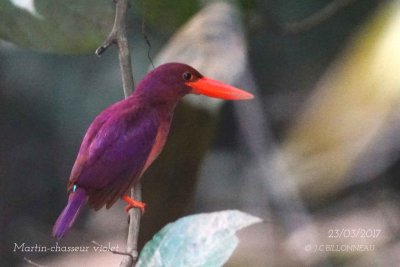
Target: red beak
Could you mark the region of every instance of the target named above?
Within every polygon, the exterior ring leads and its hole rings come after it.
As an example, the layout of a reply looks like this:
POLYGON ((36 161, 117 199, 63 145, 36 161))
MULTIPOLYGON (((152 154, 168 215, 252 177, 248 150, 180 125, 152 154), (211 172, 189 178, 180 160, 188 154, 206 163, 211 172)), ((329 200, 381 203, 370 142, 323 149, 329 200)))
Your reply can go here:
POLYGON ((206 96, 228 100, 244 100, 251 99, 255 96, 245 91, 223 83, 206 77, 203 77, 193 82, 186 82, 187 85, 193 88, 192 93, 205 95, 206 96))

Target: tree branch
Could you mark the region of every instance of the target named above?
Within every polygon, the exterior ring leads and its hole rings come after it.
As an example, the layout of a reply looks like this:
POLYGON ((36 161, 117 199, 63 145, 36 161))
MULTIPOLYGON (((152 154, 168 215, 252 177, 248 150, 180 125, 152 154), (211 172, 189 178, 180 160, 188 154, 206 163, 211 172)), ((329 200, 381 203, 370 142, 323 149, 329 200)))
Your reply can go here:
MULTIPOLYGON (((99 56, 103 53, 113 44, 117 45, 118 49, 119 60, 122 78, 122 81, 125 98, 127 98, 133 90, 134 84, 131 61, 126 31, 127 13, 129 6, 129 0, 113 0, 116 4, 116 10, 114 24, 112 30, 103 44, 103 45, 96 49, 95 53, 99 56)), ((141 212, 139 209, 134 208, 129 210, 129 227, 127 241, 127 252, 130 256, 125 256, 121 263, 120 267, 130 267, 135 265, 138 254, 137 248, 138 236, 140 226, 141 212)), ((141 186, 139 182, 131 192, 131 197, 136 200, 141 201, 141 186)))
POLYGON ((121 72, 122 76, 123 87, 125 98, 128 97, 133 90, 134 86, 134 82, 132 72, 132 68, 130 55, 126 31, 127 9, 128 9, 129 1, 127 0, 114 0, 116 3, 116 13, 113 27, 110 33, 105 41, 102 46, 98 47, 95 52, 97 56, 101 56, 112 44, 116 44, 118 48, 118 52, 121 72))
MULTIPOLYGON (((131 254, 132 257, 124 257, 123 261, 121 262, 120 267, 126 267, 135 266, 138 255, 138 246, 139 230, 141 215, 141 210, 137 208, 133 208, 129 210, 129 222, 127 242, 127 252, 131 254)), ((140 182, 133 187, 132 191, 131 189, 131 194, 132 198, 136 200, 141 201, 141 186, 140 182)))

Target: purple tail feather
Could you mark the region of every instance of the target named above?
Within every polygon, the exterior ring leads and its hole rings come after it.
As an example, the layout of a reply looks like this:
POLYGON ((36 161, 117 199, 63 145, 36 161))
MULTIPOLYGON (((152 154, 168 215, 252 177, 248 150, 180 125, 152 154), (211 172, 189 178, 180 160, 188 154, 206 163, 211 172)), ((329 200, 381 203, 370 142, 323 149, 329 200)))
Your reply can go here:
POLYGON ((87 198, 86 194, 84 189, 78 187, 75 192, 70 192, 67 205, 64 209, 58 218, 53 227, 53 233, 52 231, 53 236, 57 238, 57 239, 61 239, 70 228, 79 214, 81 209, 86 202, 87 198))

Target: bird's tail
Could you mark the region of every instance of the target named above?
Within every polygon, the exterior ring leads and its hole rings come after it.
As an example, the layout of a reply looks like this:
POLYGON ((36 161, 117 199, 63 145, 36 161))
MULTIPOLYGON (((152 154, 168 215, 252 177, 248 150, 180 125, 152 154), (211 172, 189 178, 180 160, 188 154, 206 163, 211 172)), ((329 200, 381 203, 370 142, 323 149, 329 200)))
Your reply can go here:
POLYGON ((61 239, 70 228, 79 214, 81 209, 87 201, 87 197, 86 193, 84 189, 78 187, 77 189, 69 194, 68 202, 66 206, 58 218, 53 227, 53 233, 52 231, 53 236, 57 238, 57 239, 61 239))

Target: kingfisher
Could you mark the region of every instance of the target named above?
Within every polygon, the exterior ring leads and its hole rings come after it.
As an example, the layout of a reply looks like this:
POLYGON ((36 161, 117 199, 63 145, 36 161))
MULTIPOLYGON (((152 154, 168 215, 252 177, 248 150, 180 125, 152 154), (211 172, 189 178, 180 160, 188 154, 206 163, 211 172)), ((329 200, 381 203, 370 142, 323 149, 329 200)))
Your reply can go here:
POLYGON ((192 67, 181 63, 167 63, 156 68, 147 74, 129 97, 110 106, 101 112, 90 125, 83 139, 76 159, 72 169, 67 187, 68 201, 66 206, 56 221, 52 233, 57 239, 61 239, 71 227, 85 204, 97 211, 104 206, 108 209, 120 198, 129 204, 125 209, 127 211, 131 208, 139 208, 144 212, 145 204, 131 198, 127 195, 131 188, 135 186, 143 174, 160 154, 166 142, 175 108, 180 99, 188 94, 200 94, 205 96, 227 100, 245 100, 252 99, 253 95, 245 91, 204 76, 192 67))

